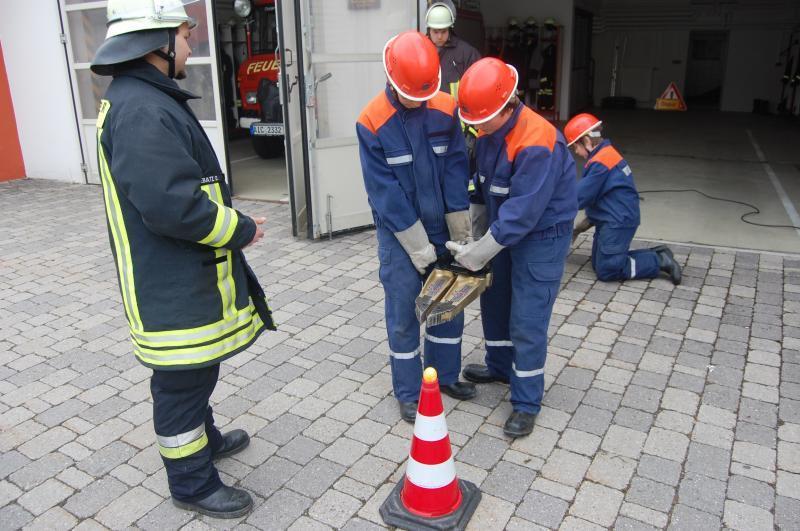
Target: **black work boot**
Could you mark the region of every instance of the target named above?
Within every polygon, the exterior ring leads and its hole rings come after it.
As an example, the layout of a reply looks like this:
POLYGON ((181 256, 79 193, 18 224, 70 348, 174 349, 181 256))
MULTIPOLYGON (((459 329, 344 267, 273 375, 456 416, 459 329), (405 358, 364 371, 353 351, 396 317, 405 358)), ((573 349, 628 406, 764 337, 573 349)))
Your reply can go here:
POLYGON ((660 270, 666 272, 669 276, 674 285, 678 285, 681 283, 682 275, 681 267, 675 260, 671 251, 667 248, 660 249, 656 248, 656 252, 659 260, 659 266, 660 270))
POLYGON ((491 374, 487 366, 480 364, 469 364, 463 369, 462 373, 465 379, 471 382, 478 383, 484 383, 499 382, 507 384, 510 382, 507 379, 491 374))
POLYGON ((194 502, 184 502, 172 498, 172 501, 175 506, 183 510, 191 511, 215 518, 226 519, 238 518, 249 513, 253 506, 253 500, 249 493, 244 490, 223 485, 222 487, 204 499, 194 502))
POLYGON ((233 455, 245 449, 249 445, 250 439, 248 434, 244 430, 236 429, 223 435, 223 446, 212 455, 212 459, 215 460, 233 455))
POLYGON ((457 381, 455 383, 447 385, 440 385, 441 392, 457 400, 468 400, 474 398, 477 394, 475 386, 473 383, 457 381))
POLYGON ((404 421, 411 423, 415 422, 418 406, 418 402, 402 402, 398 400, 398 404, 401 417, 404 421))
POLYGON ((506 435, 513 438, 524 436, 530 434, 534 427, 536 414, 517 411, 513 411, 505 423, 503 430, 506 435))

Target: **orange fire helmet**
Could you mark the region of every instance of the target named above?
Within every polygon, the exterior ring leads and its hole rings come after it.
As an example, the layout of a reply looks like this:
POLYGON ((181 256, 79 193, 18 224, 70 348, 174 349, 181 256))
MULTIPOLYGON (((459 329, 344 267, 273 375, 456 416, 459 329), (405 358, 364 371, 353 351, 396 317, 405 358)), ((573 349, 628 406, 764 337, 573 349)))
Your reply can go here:
POLYGON ((425 101, 431 98, 439 91, 441 76, 441 72, 438 53, 435 46, 424 34, 414 31, 407 31, 399 34, 388 41, 384 47, 383 56, 383 63, 384 69, 391 84, 399 94, 410 100, 417 101, 425 101))
POLYGON ((600 136, 598 132, 594 132, 603 122, 593 115, 586 113, 582 113, 573 117, 565 126, 564 133, 569 147, 585 135, 594 136, 600 136))
POLYGON ((517 70, 512 66, 496 58, 483 58, 471 65, 464 74, 459 84, 458 93, 459 117, 463 122, 474 125, 481 124, 495 117, 506 105, 516 93, 518 78, 517 70))

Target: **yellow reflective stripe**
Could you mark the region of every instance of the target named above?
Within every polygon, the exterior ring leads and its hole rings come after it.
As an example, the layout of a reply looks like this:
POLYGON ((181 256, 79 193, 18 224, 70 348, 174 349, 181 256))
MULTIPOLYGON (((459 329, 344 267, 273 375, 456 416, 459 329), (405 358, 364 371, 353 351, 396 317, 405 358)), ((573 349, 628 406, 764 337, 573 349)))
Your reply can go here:
POLYGON ((254 305, 251 303, 246 307, 235 312, 231 319, 224 319, 201 327, 186 329, 149 332, 143 331, 132 331, 131 335, 135 345, 139 345, 143 347, 182 347, 209 342, 224 336, 247 324, 256 313, 254 305))
POLYGON ((238 223, 238 215, 235 210, 224 205, 221 188, 219 183, 214 183, 209 185, 202 185, 201 189, 206 193, 217 208, 217 212, 214 225, 210 233, 197 243, 218 247, 221 247, 227 244, 232 237, 238 223))
POLYGON ((236 294, 232 272, 232 262, 231 257, 232 253, 226 249, 215 249, 215 258, 225 257, 225 261, 216 264, 217 280, 217 286, 220 293, 223 319, 232 319, 235 313, 234 299, 236 294))
POLYGON ((449 84, 450 88, 450 94, 453 98, 457 99, 458 89, 459 85, 459 81, 455 81, 457 82, 452 82, 449 84))
POLYGON ((468 187, 468 191, 470 192, 474 192, 476 189, 475 185, 473 181, 470 181, 468 187))
MULTIPOLYGON (((133 271, 133 262, 130 251, 130 245, 116 189, 101 142, 103 128, 98 128, 97 137, 98 163, 102 186, 107 217, 111 230, 117 265, 118 276, 127 318, 132 330, 142 330, 141 319, 139 315, 133 271)), ((98 125, 103 123, 110 104, 107 100, 102 100, 101 107, 101 113, 98 119, 98 125)))
POLYGON ((142 348, 134 344, 134 352, 136 356, 146 363, 153 365, 188 365, 199 364, 216 359, 236 350, 249 343, 264 326, 259 316, 255 314, 249 326, 237 333, 211 344, 199 347, 185 349, 157 350, 142 348))
POLYGON ((203 449, 208 443, 207 433, 203 432, 203 434, 197 439, 187 444, 172 448, 163 446, 159 444, 159 451, 164 458, 173 459, 178 459, 190 456, 203 449))

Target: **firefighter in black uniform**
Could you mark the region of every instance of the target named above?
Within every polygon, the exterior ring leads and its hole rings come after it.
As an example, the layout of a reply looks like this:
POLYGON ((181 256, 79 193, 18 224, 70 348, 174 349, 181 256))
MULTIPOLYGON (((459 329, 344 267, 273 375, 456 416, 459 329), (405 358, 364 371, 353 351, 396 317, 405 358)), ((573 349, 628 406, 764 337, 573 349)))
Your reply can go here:
MULTIPOLYGON (((481 58, 480 53, 467 42, 455 35, 453 29, 456 18, 456 9, 451 0, 441 0, 432 2, 426 13, 427 34, 436 47, 439 55, 441 72, 440 90, 450 94, 456 99, 459 82, 465 71, 474 63, 481 58)), ((478 132, 472 126, 462 123, 470 166, 470 175, 475 169, 475 162, 474 147, 478 132)))
POLYGON ((185 63, 191 52, 187 39, 195 22, 187 15, 184 5, 196 0, 108 0, 108 32, 90 67, 95 74, 114 77, 101 103, 97 124, 98 159, 111 246, 135 354, 140 362, 153 369, 151 387, 156 438, 167 473, 173 503, 180 508, 220 518, 236 518, 250 511, 254 501, 245 490, 224 486, 212 461, 242 451, 250 441, 244 430, 234 430, 224 435, 215 427, 209 400, 217 381, 221 361, 249 347, 265 329, 275 329, 264 294, 241 250, 264 236, 259 226, 265 218, 251 218, 232 208, 229 190, 210 142, 186 101, 197 97, 179 88, 174 79, 185 78, 185 63))

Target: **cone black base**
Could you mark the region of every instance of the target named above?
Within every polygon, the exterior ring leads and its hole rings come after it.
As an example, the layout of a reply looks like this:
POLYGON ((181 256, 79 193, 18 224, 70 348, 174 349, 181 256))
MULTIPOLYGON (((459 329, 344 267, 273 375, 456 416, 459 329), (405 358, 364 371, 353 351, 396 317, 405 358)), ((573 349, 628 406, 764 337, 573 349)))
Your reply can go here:
POLYGON ((379 512, 384 521, 388 525, 407 530, 429 530, 433 531, 448 530, 454 530, 463 531, 471 518, 481 498, 481 492, 475 484, 459 479, 458 483, 462 494, 462 501, 458 509, 449 515, 436 518, 426 518, 410 513, 403 504, 400 497, 404 482, 402 478, 381 506, 379 512))

